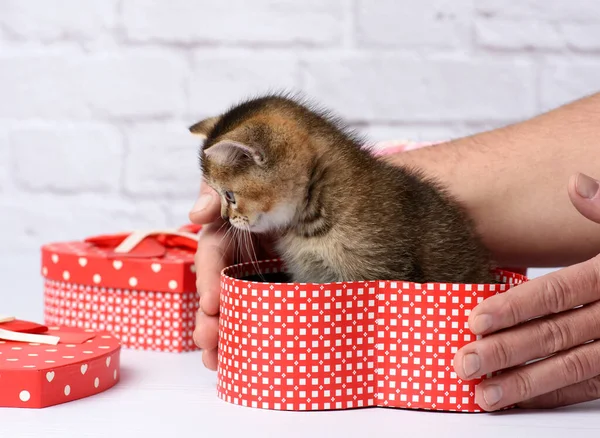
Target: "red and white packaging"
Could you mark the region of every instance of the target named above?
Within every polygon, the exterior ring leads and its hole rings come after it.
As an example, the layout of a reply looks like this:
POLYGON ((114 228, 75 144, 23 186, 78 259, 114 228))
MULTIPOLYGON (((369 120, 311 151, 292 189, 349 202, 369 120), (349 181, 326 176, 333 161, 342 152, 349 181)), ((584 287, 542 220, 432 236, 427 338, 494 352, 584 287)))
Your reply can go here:
POLYGON ((33 408, 42 408, 69 402, 104 392, 118 383, 120 378, 120 347, 118 339, 107 332, 95 332, 91 330, 67 329, 60 327, 48 327, 35 323, 13 319, 5 319, 0 325, 0 407, 33 408))
MULTIPOLYGON (((253 264, 241 264, 224 269, 221 278, 221 294, 217 393, 220 398, 231 403, 251 407, 280 410, 327 410, 377 406, 445 411, 480 412, 481 408, 474 401, 475 386, 482 380, 461 381, 453 371, 453 358, 458 349, 477 339, 468 329, 468 315, 478 302, 528 280, 520 274, 498 270, 497 277, 504 284, 421 284, 398 281, 347 282, 324 284, 267 283, 243 280, 257 273, 253 264)), ((286 271, 279 260, 258 262, 262 275, 286 271)))
POLYGON ((44 312, 46 324, 109 331, 120 340, 123 348, 173 352, 183 352, 197 350, 192 337, 195 324, 195 315, 198 305, 194 259, 200 227, 191 225, 175 230, 155 230, 96 236, 80 241, 52 243, 42 246, 42 274, 44 278, 44 312))

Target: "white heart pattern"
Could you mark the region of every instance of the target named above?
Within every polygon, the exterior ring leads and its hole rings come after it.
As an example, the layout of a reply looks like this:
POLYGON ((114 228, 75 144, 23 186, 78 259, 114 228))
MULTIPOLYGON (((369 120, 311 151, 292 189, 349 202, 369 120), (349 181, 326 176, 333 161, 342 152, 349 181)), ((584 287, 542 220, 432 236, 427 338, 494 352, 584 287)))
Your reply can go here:
POLYGON ((78 260, 79 264, 81 267, 85 267, 87 264, 87 259, 84 257, 80 257, 78 260))
POLYGON ((52 262, 56 264, 59 260, 59 258, 57 254, 52 254, 51 258, 52 262))
POLYGON ((82 375, 86 375, 84 374, 87 372, 88 366, 87 364, 83 364, 82 366, 81 364, 80 370, 82 375))
POLYGON ((46 373, 46 378, 48 382, 52 382, 55 376, 55 372, 53 371, 46 373))
POLYGON ((111 362, 111 358, 110 356, 106 358, 106 366, 109 367, 111 362))
POLYGON ((162 268, 161 264, 157 263, 152 263, 151 266, 152 271, 156 273, 160 272, 161 268, 162 268))
POLYGON ((123 266, 123 262, 119 260, 115 260, 114 262, 113 260, 113 266, 116 270, 120 270, 122 267, 123 266))

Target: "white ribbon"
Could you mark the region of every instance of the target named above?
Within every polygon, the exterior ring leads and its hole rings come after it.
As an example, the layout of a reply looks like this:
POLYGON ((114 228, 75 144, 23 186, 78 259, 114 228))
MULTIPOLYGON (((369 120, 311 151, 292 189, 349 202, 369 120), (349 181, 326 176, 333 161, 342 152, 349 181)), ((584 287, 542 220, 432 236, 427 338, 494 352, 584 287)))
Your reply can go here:
MULTIPOLYGON (((20 342, 35 343, 52 345, 56 345, 60 342, 60 338, 56 336, 47 335, 43 334, 37 334, 23 333, 4 329, 0 328, 0 339, 4 340, 20 342)), ((17 318, 10 316, 0 315, 0 324, 13 321, 17 318)))
POLYGON ((3 323, 12 321, 16 319, 14 316, 10 316, 2 315, 0 313, 0 323, 3 323))
POLYGON ((0 339, 11 341, 33 343, 45 344, 52 345, 57 345, 61 339, 59 337, 47 335, 35 334, 24 333, 7 330, 0 328, 0 339))
POLYGON ((144 231, 142 230, 133 232, 116 247, 114 251, 116 253, 128 253, 134 248, 143 240, 152 235, 162 234, 175 235, 193 240, 197 242, 199 238, 197 234, 179 230, 172 228, 174 229, 155 229, 144 231))

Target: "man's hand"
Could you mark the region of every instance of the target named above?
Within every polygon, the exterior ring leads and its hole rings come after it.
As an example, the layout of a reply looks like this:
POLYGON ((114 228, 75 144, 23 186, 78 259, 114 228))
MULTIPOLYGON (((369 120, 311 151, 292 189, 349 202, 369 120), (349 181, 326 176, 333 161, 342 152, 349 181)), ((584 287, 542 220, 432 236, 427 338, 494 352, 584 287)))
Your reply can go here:
POLYGON ((230 260, 226 255, 221 241, 226 231, 222 229, 226 227, 220 217, 220 201, 217 193, 205 183, 202 182, 200 194, 189 216, 191 223, 204 225, 200 235, 197 251, 195 255, 196 279, 196 285, 199 296, 199 309, 196 316, 196 324, 193 337, 197 346, 203 350, 202 358, 205 366, 213 370, 217 370, 218 319, 219 305, 219 278, 221 270, 225 268, 230 260))
MULTIPOLYGON (((476 388, 476 401, 485 411, 493 411, 513 404, 529 408, 551 408, 589 401, 600 398, 600 342, 588 342, 600 338, 600 255, 591 259, 530 281, 484 301, 473 310, 469 317, 469 327, 474 334, 486 336, 458 350, 454 360, 454 368, 460 378, 467 380, 500 370, 505 370, 498 376, 486 379, 476 388)), ((580 173, 569 181, 568 192, 574 206, 583 216, 600 224, 600 192, 598 182, 580 173)))
POLYGON ((203 228, 200 234, 197 251, 195 257, 196 274, 197 278, 196 285, 199 296, 199 309, 196 316, 196 324, 193 337, 197 346, 203 350, 202 359, 206 368, 213 370, 217 370, 217 359, 220 294, 220 274, 223 269, 235 263, 249 261, 256 255, 259 261, 263 258, 272 258, 269 239, 264 238, 259 240, 256 236, 252 236, 254 251, 248 247, 240 247, 240 243, 250 244, 249 239, 242 239, 238 242, 230 228, 229 224, 223 221, 220 216, 220 199, 217 193, 202 181, 200 195, 189 215, 191 223, 202 224, 203 228), (236 254, 241 257, 236 260, 236 254))

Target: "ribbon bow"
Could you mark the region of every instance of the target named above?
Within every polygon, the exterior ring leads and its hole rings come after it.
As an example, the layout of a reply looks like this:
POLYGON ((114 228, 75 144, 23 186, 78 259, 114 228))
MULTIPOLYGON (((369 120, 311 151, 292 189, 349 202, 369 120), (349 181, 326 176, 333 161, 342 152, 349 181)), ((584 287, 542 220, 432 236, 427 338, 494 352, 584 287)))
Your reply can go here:
POLYGON ((198 242, 198 232, 203 228, 199 225, 190 224, 179 228, 174 228, 141 230, 125 233, 102 235, 86 238, 85 242, 108 249, 114 248, 110 256, 116 257, 157 258, 164 257, 168 248, 177 248, 193 252, 196 251, 198 242))
POLYGON ((6 316, 0 315, 0 340, 29 343, 45 344, 49 345, 66 344, 81 344, 95 337, 96 333, 84 331, 74 331, 77 329, 59 328, 49 328, 41 324, 17 319, 12 316, 6 316))
POLYGON ((18 320, 12 316, 0 316, 0 339, 4 340, 20 342, 37 343, 41 344, 56 345, 61 339, 57 336, 46 335, 48 328, 42 325, 30 322, 18 320))

